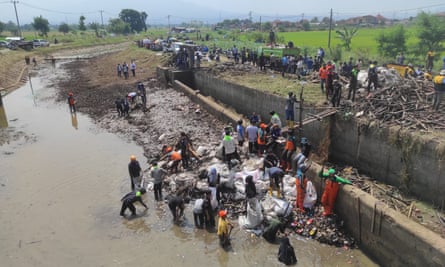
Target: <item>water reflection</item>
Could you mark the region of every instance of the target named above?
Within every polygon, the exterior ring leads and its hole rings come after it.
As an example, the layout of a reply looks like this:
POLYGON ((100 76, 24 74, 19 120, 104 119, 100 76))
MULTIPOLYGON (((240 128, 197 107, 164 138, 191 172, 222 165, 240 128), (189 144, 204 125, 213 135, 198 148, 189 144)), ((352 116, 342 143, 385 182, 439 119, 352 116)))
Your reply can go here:
POLYGON ((74 129, 75 128, 77 131, 78 129, 78 122, 76 113, 71 113, 71 123, 74 129))
POLYGON ((0 91, 0 128, 4 128, 8 127, 8 123, 5 110, 3 104, 2 96, 0 91))

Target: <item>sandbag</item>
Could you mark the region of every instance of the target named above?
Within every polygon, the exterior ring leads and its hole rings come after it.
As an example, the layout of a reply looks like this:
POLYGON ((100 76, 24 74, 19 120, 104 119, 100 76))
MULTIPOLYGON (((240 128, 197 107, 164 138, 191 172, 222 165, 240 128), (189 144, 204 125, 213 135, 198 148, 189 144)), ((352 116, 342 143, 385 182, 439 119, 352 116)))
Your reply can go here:
POLYGON ((256 198, 251 198, 253 199, 249 199, 247 206, 247 214, 245 223, 243 226, 246 228, 251 229, 249 228, 254 228, 261 224, 263 220, 263 216, 260 203, 259 202, 256 198))
POLYGON ((273 211, 275 212, 277 216, 281 216, 286 217, 292 212, 292 205, 288 202, 284 200, 275 198, 272 198, 272 199, 275 204, 273 211))

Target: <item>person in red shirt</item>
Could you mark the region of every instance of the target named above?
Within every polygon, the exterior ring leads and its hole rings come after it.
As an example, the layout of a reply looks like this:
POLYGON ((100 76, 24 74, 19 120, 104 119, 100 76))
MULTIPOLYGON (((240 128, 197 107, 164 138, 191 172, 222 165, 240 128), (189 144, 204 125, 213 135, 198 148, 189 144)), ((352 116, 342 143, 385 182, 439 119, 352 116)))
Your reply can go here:
POLYGON ((68 95, 68 102, 71 114, 72 113, 76 113, 75 100, 72 92, 71 91, 68 95))
POLYGON ((325 92, 325 87, 327 76, 327 72, 326 65, 324 62, 321 68, 320 66, 319 73, 320 83, 322 94, 325 92))

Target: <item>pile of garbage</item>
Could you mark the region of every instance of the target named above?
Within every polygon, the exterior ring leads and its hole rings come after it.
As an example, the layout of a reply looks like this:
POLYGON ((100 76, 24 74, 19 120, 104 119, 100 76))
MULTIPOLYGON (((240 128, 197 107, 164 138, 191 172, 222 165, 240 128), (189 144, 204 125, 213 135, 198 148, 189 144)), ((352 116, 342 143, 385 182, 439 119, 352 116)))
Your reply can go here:
MULTIPOLYGON (((269 194, 269 175, 260 169, 263 164, 263 158, 251 158, 229 170, 226 165, 215 157, 207 165, 194 172, 184 172, 170 175, 164 182, 166 191, 170 194, 179 194, 189 197, 193 200, 202 197, 210 190, 207 181, 207 174, 214 167, 220 175, 220 184, 227 183, 232 184, 234 190, 218 204, 212 191, 212 206, 216 209, 226 209, 231 220, 238 221, 238 225, 246 231, 259 236, 263 233, 269 221, 276 219, 286 222, 286 234, 294 235, 312 239, 325 244, 349 248, 354 248, 356 244, 353 238, 347 235, 343 229, 343 222, 334 215, 326 217, 322 215, 322 208, 316 205, 313 212, 302 212, 293 207, 297 198, 296 185, 296 178, 286 174, 283 179, 283 198, 278 198, 269 194), (258 194, 255 200, 246 201, 245 190, 246 176, 252 176, 258 194)), ((146 185, 148 189, 152 189, 153 185, 150 180, 146 185)), ((200 147, 196 151, 210 151, 210 149, 200 147)), ((161 166, 167 162, 159 162, 161 166)))

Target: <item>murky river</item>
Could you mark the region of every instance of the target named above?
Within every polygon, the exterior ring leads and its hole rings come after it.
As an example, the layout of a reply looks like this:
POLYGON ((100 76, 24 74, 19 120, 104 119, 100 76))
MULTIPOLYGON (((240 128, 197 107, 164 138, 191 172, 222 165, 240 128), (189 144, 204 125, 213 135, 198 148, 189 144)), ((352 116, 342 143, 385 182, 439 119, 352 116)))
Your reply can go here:
MULTIPOLYGON (((179 226, 171 223, 171 215, 165 204, 154 204, 152 191, 147 193, 146 198, 149 208, 146 212, 142 206, 137 206, 138 217, 130 220, 119 217, 120 199, 130 189, 127 167, 129 155, 134 154, 145 164, 141 148, 114 135, 97 128, 85 114, 70 115, 67 104, 54 102, 54 89, 42 81, 56 77, 52 68, 44 68, 32 80, 32 91, 29 83, 3 98, 9 127, 0 130, 16 136, 15 140, 0 146, 0 254, 1 266, 205 266, 284 266, 277 261, 278 247, 239 229, 233 231, 233 251, 225 252, 219 248, 216 234, 194 228, 191 207, 187 207, 185 222, 179 226)), ((359 250, 350 250, 322 245, 314 241, 292 236, 291 240, 296 252, 299 266, 377 266, 359 250)))

